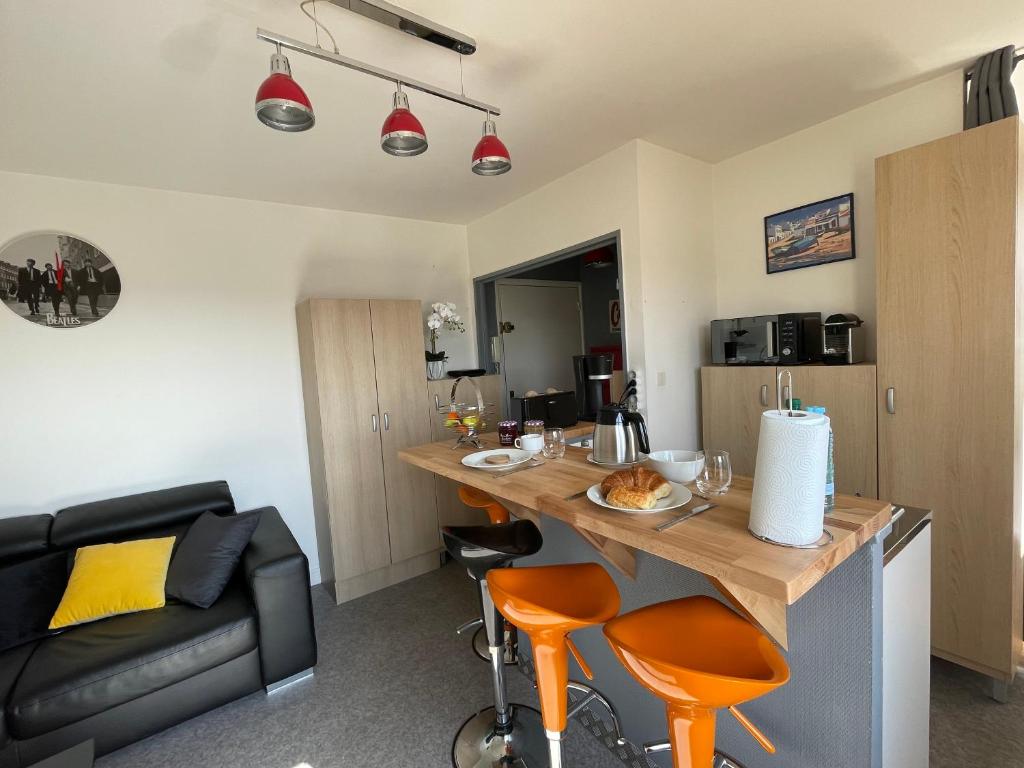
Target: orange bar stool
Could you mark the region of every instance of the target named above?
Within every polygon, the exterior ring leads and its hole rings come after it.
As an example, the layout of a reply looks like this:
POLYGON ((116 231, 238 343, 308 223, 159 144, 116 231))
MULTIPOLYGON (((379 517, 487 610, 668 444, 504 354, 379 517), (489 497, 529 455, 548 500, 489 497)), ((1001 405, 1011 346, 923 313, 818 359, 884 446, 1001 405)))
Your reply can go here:
POLYGON ((717 709, 727 708, 767 752, 774 753, 776 748, 735 706, 768 693, 788 682, 790 675, 787 663, 774 644, 753 625, 716 600, 705 596, 697 596, 651 605, 614 618, 605 625, 604 633, 616 656, 637 681, 666 704, 669 733, 668 742, 644 745, 645 752, 672 750, 674 768, 709 768, 715 759, 715 723, 717 709))
POLYGON ((468 507, 485 509, 492 524, 502 524, 510 521, 510 514, 508 510, 487 493, 473 487, 462 485, 458 491, 460 499, 468 507))
MULTIPOLYGON (((484 491, 462 484, 458 490, 459 497, 465 505, 473 508, 484 509, 487 513, 491 524, 498 525, 510 522, 511 518, 509 510, 484 491)), ((488 641, 482 619, 474 619, 462 625, 456 630, 460 635, 475 627, 476 631, 472 638, 472 646, 476 655, 483 661, 490 661, 488 641)), ((505 626, 504 663, 510 666, 518 664, 518 644, 514 627, 505 626)))
MULTIPOLYGON (((571 651, 588 679, 593 679, 590 670, 568 635, 575 630, 604 623, 619 612, 620 597, 614 582, 604 568, 594 562, 497 570, 488 574, 488 584, 495 606, 503 616, 527 634, 531 641, 543 723, 549 746, 549 768, 562 768, 562 737, 567 721, 568 655, 571 651)), ((578 689, 585 687, 573 684, 578 689)))

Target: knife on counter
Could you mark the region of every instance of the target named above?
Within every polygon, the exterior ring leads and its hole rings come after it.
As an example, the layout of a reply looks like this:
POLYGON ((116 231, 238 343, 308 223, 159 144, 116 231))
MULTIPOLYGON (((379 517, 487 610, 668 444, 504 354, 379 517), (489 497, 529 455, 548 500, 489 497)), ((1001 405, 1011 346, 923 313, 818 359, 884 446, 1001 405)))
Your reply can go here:
POLYGON ((717 507, 717 504, 712 503, 708 503, 699 506, 683 514, 658 525, 654 530, 658 532, 661 532, 679 523, 691 518, 708 510, 717 507))

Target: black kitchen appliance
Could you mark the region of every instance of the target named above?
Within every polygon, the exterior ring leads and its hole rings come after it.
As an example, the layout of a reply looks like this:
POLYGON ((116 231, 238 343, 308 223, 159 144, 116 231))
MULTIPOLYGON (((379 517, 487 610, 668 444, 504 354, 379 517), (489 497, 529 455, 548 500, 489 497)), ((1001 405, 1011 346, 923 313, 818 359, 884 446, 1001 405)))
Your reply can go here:
POLYGON ((513 417, 519 419, 520 425, 527 420, 543 420, 545 427, 568 427, 577 424, 577 398, 575 392, 556 392, 520 398, 512 396, 511 403, 513 417))
POLYGON ((821 347, 821 313, 801 312, 714 320, 711 323, 712 362, 716 364, 751 365, 797 364, 811 362, 819 358, 821 347))
POLYGON ((821 349, 821 312, 781 313, 776 320, 776 346, 779 364, 796 364, 812 362, 820 359, 821 349))
POLYGON ((827 317, 823 326, 823 339, 822 360, 827 364, 854 364, 864 360, 864 335, 863 323, 856 314, 849 313, 843 314, 834 314, 827 317))
POLYGON ((773 326, 778 316, 771 315, 711 320, 712 362, 716 364, 753 365, 774 363, 775 335, 773 326))
POLYGON ((578 419, 582 420, 593 421, 604 404, 604 383, 611 380, 613 372, 613 356, 609 354, 590 354, 574 356, 573 363, 576 387, 577 411, 578 419))

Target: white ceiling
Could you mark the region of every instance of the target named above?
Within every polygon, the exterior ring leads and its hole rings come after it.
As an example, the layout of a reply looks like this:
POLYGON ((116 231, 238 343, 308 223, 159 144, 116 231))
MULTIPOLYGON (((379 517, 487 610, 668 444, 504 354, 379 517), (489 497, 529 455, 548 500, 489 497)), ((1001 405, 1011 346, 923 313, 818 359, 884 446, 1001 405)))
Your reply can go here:
MULTIPOLYGON (((378 148, 380 126, 390 107, 390 84, 300 55, 290 55, 293 73, 313 101, 318 124, 306 134, 283 134, 260 125, 253 115, 254 90, 268 73, 271 46, 254 38, 257 25, 312 42, 313 26, 291 0, 4 0, 0 4, 0 169, 460 223, 473 220, 636 137, 709 161, 729 157, 961 65, 986 50, 1024 39, 1024 12, 1011 0, 856 0, 638 0, 561 0, 404 0, 405 7, 475 37, 479 51, 463 61, 466 93, 502 107, 497 129, 513 153, 513 172, 494 179, 470 173, 469 158, 480 131, 481 113, 411 91, 412 108, 427 128, 431 149, 419 158, 391 158, 378 148)), ((459 57, 320 1, 319 16, 334 32, 343 53, 458 91, 459 57)))

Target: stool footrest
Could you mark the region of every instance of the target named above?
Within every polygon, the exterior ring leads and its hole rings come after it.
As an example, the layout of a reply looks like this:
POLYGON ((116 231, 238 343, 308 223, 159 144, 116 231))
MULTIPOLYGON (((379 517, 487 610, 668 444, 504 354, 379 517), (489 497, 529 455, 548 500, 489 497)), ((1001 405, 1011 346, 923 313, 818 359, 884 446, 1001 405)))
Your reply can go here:
POLYGON ((603 705, 608 712, 616 738, 616 744, 621 746, 626 744, 626 740, 623 736, 619 716, 613 704, 602 694, 594 688, 585 684, 570 680, 567 684, 567 689, 583 693, 584 697, 567 712, 567 719, 572 718, 592 702, 596 701, 603 705))
POLYGON ((483 618, 476 618, 468 621, 456 628, 456 634, 460 635, 466 632, 477 628, 483 625, 483 618))

